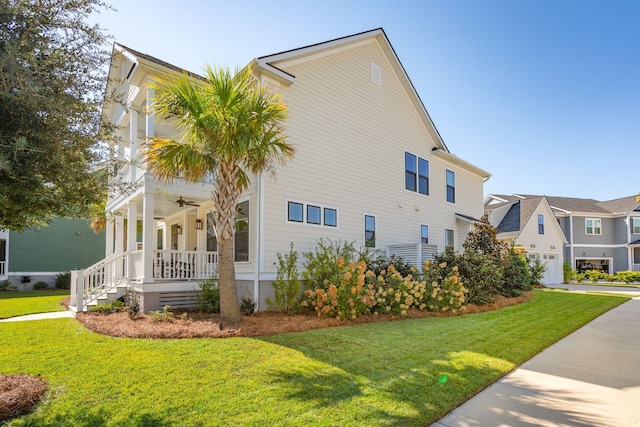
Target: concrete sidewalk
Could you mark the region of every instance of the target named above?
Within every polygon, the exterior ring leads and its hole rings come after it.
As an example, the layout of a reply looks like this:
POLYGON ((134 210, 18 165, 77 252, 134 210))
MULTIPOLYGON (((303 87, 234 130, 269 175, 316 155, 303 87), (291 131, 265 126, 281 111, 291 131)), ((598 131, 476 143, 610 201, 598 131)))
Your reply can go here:
POLYGON ((4 319, 0 319, 0 322, 15 322, 19 321, 40 320, 46 319, 69 318, 74 318, 74 313, 69 310, 64 311, 52 312, 33 314, 13 317, 4 319))
POLYGON ((640 427, 640 298, 635 298, 606 313, 534 357, 432 425, 438 427, 539 426, 585 426, 640 427))

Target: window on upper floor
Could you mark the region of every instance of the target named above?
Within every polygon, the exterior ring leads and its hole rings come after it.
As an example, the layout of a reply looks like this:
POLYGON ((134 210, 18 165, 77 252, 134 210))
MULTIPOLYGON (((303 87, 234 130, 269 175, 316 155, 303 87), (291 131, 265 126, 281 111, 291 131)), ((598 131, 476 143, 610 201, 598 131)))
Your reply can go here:
POLYGON ((601 223, 601 219, 597 218, 586 218, 585 223, 585 231, 587 235, 600 235, 602 234, 601 223))
POLYGON ((421 243, 426 244, 430 243, 429 242, 429 229, 428 225, 423 225, 425 224, 421 225, 421 243))
POLYGON ((424 195, 429 195, 429 162, 424 159, 407 152, 405 152, 405 189, 409 191, 417 192, 424 195))
POLYGON ((544 235, 544 216, 543 214, 539 214, 538 217, 538 234, 544 235))
POLYGON ((445 248, 449 248, 454 249, 454 230, 449 229, 445 229, 445 248))
POLYGON ((369 215, 364 215, 364 233, 365 247, 375 248, 376 244, 376 226, 375 222, 376 222, 375 216, 369 215))
POLYGON ((446 172, 446 198, 447 202, 454 203, 455 203, 455 172, 452 171, 447 169, 446 172))
POLYGON ((632 218, 632 233, 635 234, 640 234, 640 218, 636 217, 634 218, 632 218))

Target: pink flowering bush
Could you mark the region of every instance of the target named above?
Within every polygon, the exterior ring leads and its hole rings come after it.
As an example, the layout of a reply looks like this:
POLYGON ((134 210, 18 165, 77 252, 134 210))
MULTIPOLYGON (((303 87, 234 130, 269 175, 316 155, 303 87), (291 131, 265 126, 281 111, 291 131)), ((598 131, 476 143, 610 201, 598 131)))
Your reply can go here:
POLYGON ((362 261, 346 265, 343 259, 339 258, 337 262, 338 278, 337 283, 323 283, 323 287, 304 291, 301 305, 314 309, 319 316, 335 317, 343 319, 354 319, 359 316, 369 314, 392 314, 405 315, 410 308, 434 311, 450 311, 454 312, 463 308, 466 290, 459 279, 456 267, 452 275, 439 282, 435 281, 429 284, 414 278, 412 274, 403 277, 391 264, 377 276, 372 271, 367 269, 366 263, 362 261))

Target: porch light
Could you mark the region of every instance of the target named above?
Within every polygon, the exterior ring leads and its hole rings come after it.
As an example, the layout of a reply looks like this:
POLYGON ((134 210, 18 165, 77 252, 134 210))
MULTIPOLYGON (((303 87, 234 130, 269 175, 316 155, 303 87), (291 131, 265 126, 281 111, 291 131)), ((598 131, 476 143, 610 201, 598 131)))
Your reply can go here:
POLYGON ((177 225, 176 228, 177 234, 180 235, 182 234, 182 227, 181 225, 177 225))
POLYGON ((203 228, 203 221, 200 219, 196 219, 195 222, 195 228, 198 230, 202 230, 203 228))

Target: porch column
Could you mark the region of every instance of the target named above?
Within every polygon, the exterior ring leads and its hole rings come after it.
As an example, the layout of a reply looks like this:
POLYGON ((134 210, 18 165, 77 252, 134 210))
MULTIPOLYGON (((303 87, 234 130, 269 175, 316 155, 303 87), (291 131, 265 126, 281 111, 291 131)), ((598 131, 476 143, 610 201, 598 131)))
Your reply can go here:
POLYGON ((105 227, 106 227, 105 233, 107 234, 105 236, 106 240, 105 257, 108 257, 114 253, 114 226, 113 222, 107 219, 105 227))
POLYGON ((135 158, 137 154, 137 132, 138 114, 135 109, 131 109, 130 112, 129 136, 130 146, 130 160, 131 162, 129 170, 130 172, 130 181, 133 182, 135 181, 136 173, 136 162, 135 158))
POLYGON ((115 220, 115 244, 114 253, 121 254, 124 250, 124 219, 122 215, 116 215, 115 220))
POLYGON ((154 282, 153 270, 154 252, 154 220, 153 216, 154 210, 154 200, 155 194, 148 188, 143 196, 143 239, 142 248, 143 246, 142 259, 143 270, 142 279, 143 283, 154 282))
POLYGON ((126 276, 130 279, 136 279, 133 277, 134 273, 134 269, 132 257, 132 252, 137 250, 136 242, 137 224, 137 202, 131 201, 127 207, 127 259, 127 269, 126 276))

